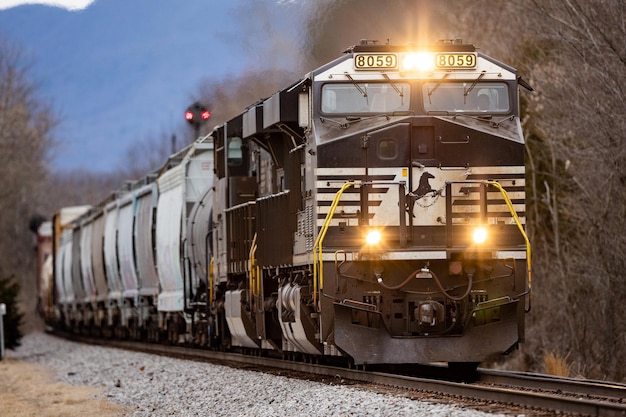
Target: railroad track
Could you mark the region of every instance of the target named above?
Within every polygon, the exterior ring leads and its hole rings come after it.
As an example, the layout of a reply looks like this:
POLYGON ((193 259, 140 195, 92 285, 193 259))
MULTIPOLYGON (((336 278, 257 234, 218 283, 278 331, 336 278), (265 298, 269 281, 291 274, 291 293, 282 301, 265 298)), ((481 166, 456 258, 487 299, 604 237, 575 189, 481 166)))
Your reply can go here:
POLYGON ((127 341, 95 339, 79 335, 54 333, 55 335, 75 341, 199 361, 205 361, 265 372, 286 374, 295 377, 342 383, 362 383, 390 387, 397 393, 407 394, 406 390, 431 396, 453 397, 473 403, 500 405, 500 409, 513 406, 536 411, 535 415, 550 415, 554 413, 573 415, 610 417, 617 416, 626 416, 626 384, 557 377, 548 375, 480 369, 468 379, 459 380, 458 375, 448 374, 447 368, 418 366, 403 368, 403 373, 353 369, 295 361, 291 361, 265 357, 222 352, 178 346, 161 345, 127 341), (427 378, 416 374, 428 374, 427 378))

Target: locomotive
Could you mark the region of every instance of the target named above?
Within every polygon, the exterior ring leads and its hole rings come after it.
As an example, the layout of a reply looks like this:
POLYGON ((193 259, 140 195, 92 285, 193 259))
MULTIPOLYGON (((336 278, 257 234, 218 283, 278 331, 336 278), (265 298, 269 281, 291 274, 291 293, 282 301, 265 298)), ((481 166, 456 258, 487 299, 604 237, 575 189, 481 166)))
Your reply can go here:
POLYGON ((447 362, 452 366, 474 366, 512 351, 524 338, 524 317, 530 306, 530 245, 525 232, 525 186, 524 143, 519 114, 519 89, 531 87, 510 67, 455 39, 424 48, 363 41, 280 91, 253 104, 169 158, 161 169, 125 186, 95 206, 63 209, 53 218, 53 273, 47 275, 41 310, 49 324, 98 335, 201 346, 214 349, 275 353, 287 358, 344 357, 353 365, 447 362))

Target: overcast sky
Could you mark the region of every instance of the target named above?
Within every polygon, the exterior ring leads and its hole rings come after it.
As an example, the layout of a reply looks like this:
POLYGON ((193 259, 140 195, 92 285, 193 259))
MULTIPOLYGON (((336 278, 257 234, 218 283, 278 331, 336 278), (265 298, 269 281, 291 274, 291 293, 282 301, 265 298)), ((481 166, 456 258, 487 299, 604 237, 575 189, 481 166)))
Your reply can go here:
MULTIPOLYGON (((250 0, 188 0, 182 1, 124 0, 23 0, 0 0, 0 36, 20 47, 26 60, 32 64, 31 76, 37 84, 40 95, 52 104, 61 122, 54 135, 61 144, 54 152, 53 168, 64 170, 82 168, 102 172, 111 171, 119 167, 124 153, 132 142, 176 132, 184 125, 183 113, 203 79, 223 78, 263 64, 249 48, 256 42, 262 42, 266 34, 248 26, 252 16, 245 16, 250 0)), ((283 25, 265 26, 265 30, 296 31, 289 25, 290 19, 279 19, 295 2, 283 0, 255 0, 272 5, 271 11, 283 25)))
POLYGON ((6 9, 22 5, 33 4, 38 4, 52 6, 74 11, 77 10, 81 10, 87 7, 95 1, 93 0, 0 0, 0 9, 6 9))

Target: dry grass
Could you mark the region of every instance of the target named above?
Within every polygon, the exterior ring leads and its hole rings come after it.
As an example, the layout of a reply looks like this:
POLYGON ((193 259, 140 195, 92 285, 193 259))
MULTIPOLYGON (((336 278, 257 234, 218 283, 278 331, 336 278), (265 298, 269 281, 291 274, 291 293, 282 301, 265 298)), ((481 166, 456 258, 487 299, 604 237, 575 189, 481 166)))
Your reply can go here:
POLYGON ((563 357, 551 352, 544 355, 544 363, 545 373, 550 375, 568 377, 571 375, 571 364, 568 364, 567 360, 569 356, 569 354, 563 357))
POLYGON ((95 397, 99 392, 97 388, 73 386, 54 382, 54 372, 38 365, 6 358, 0 364, 0 415, 8 417, 29 417, 34 416, 57 417, 65 416, 72 417, 82 417, 88 415, 96 415, 106 417, 113 417, 124 416, 128 411, 121 406, 95 397))

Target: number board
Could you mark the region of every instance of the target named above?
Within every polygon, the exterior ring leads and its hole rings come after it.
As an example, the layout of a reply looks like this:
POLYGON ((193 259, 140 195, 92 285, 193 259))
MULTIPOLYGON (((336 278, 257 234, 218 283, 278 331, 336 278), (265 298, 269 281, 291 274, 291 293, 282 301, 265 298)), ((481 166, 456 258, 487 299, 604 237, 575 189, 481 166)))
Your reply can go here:
POLYGON ((354 57, 354 65, 357 70, 372 70, 389 69, 393 69, 397 68, 397 54, 356 54, 354 57))
POLYGON ((435 57, 435 63, 437 68, 444 69, 468 69, 475 68, 477 61, 476 54, 472 53, 438 53, 435 57))

